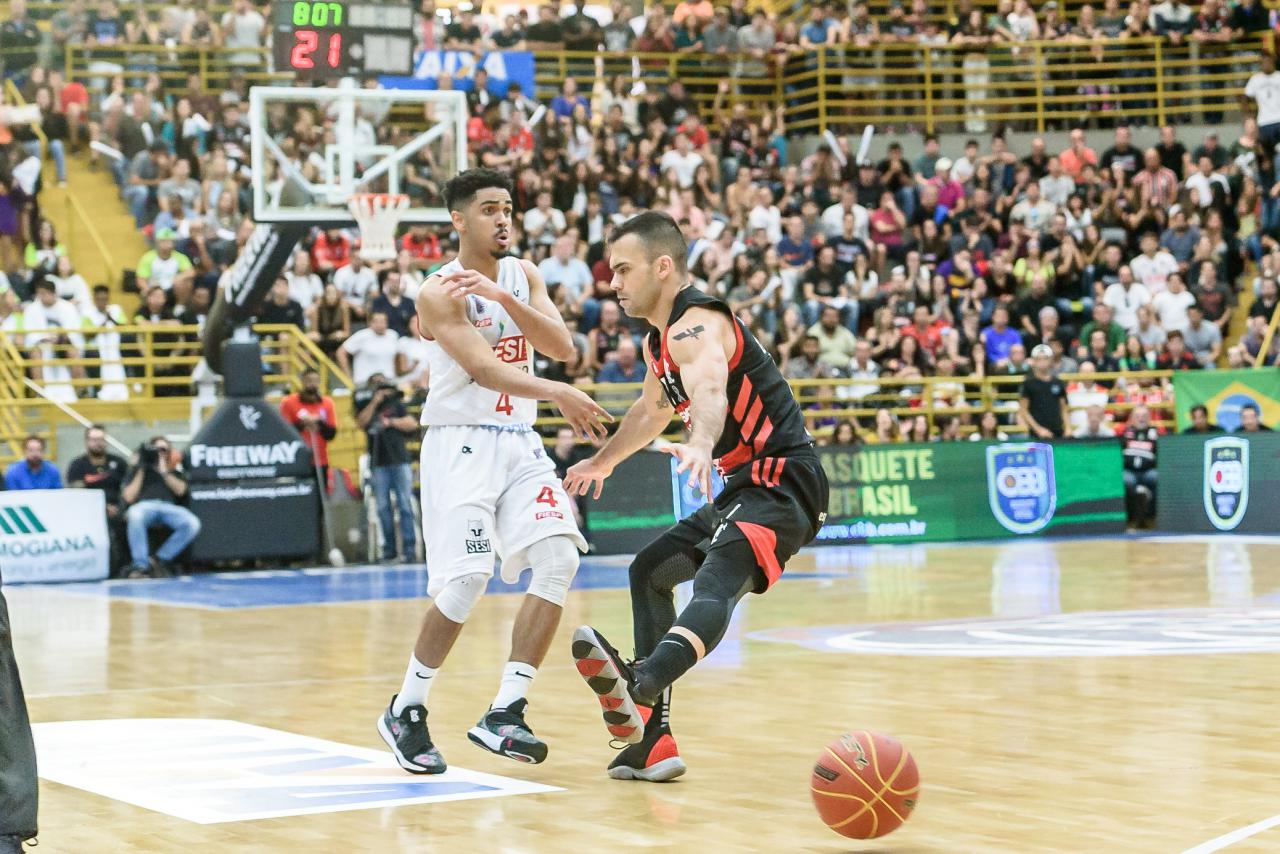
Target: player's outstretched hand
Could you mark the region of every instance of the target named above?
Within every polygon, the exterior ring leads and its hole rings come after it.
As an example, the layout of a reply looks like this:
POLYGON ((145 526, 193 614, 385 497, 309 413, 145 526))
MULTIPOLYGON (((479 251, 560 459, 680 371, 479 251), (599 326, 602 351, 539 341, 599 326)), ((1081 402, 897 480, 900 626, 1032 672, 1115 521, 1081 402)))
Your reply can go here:
POLYGON ((688 483, 689 487, 699 489, 709 501, 712 496, 712 476, 713 464, 710 451, 704 447, 680 443, 673 443, 661 448, 662 451, 676 457, 679 461, 676 471, 677 476, 687 471, 690 475, 688 483))
POLYGON ((451 297, 462 298, 470 294, 474 294, 496 302, 505 292, 494 282, 486 276, 474 270, 457 270, 441 276, 442 286, 451 297))
POLYGON ((607 436, 607 430, 604 424, 613 422, 614 418, 587 394, 572 386, 563 385, 553 401, 572 427, 577 435, 594 442, 607 436))
POLYGON ((602 491, 604 481, 612 472, 612 467, 605 465, 595 458, 590 458, 579 462, 568 469, 563 483, 567 494, 578 496, 584 496, 591 491, 593 499, 599 499, 602 491))

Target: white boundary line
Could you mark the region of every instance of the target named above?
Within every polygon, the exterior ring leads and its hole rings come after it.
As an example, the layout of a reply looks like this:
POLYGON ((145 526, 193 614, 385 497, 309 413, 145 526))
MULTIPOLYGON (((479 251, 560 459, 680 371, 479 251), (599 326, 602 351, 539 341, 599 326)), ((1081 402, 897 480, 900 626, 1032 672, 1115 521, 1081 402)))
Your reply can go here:
POLYGON ((1275 815, 1216 838, 1184 851, 1183 854, 1211 854, 1245 839, 1280 825, 1280 815, 1275 815))

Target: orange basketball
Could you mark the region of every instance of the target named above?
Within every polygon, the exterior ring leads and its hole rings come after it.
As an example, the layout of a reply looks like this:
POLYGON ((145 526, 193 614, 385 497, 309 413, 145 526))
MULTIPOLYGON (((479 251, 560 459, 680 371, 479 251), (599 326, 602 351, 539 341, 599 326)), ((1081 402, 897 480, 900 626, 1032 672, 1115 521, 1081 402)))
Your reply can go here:
POLYGON ((831 829, 844 836, 857 839, 870 839, 886 835, 906 821, 917 803, 919 787, 919 774, 914 760, 903 744, 893 737, 878 733, 860 731, 844 735, 827 746, 817 760, 812 775, 811 794, 820 817, 831 829))

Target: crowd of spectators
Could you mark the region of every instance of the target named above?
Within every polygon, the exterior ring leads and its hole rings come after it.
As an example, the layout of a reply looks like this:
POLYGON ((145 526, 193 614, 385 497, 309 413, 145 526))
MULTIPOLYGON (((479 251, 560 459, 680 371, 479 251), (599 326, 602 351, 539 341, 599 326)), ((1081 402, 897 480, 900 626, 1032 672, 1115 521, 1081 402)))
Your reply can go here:
MULTIPOLYGON (((920 403, 922 377, 948 378, 931 386, 937 406, 968 402, 975 379, 1028 373, 1036 345, 1049 347, 1055 374, 1243 366, 1257 359, 1280 276, 1280 190, 1271 149, 1280 133, 1280 75, 1266 56, 1245 92, 1259 107, 1236 133, 1189 139, 1175 127, 1161 127, 1159 144, 1140 150, 1128 125, 1114 128, 1114 143, 1096 152, 1076 126, 1060 150, 1041 137, 1015 152, 1002 132, 974 137, 952 151, 926 136, 921 155, 909 158, 896 138, 879 157, 858 161, 844 139, 816 146, 787 132, 783 108, 753 119, 733 96, 782 47, 913 38, 911 26, 932 27, 921 1, 871 21, 864 6, 813 9, 803 26, 777 25, 739 0, 726 7, 682 1, 670 15, 658 4, 637 18, 618 1, 603 24, 576 7, 490 21, 463 10, 451 21, 423 0, 416 28, 422 47, 647 50, 741 54, 708 107, 679 81, 647 86, 645 77, 595 75, 589 88, 568 77, 538 125, 529 124, 538 105, 517 86, 469 91, 471 160, 510 172, 516 187, 516 250, 537 263, 577 341, 575 356, 565 363, 538 360, 542 374, 575 382, 634 382, 643 376, 640 335, 611 298, 605 238, 610 226, 645 208, 666 210, 690 239, 689 264, 698 286, 727 300, 791 378, 848 378, 835 398, 839 405, 920 403), (1240 286, 1255 293, 1243 336, 1230 336, 1240 286)), ((177 92, 126 57, 101 98, 37 64, 23 70, 23 90, 63 119, 72 151, 90 135, 121 154, 102 158, 119 179, 123 201, 153 246, 134 267, 143 305, 131 321, 161 327, 203 323, 217 283, 251 232, 246 79, 234 74, 222 92, 204 92, 197 77, 177 92)), ((414 296, 424 277, 454 256, 450 229, 417 225, 403 229, 395 261, 371 265, 360 260, 356 230, 318 229, 300 246, 259 313, 259 321, 296 324, 365 387, 374 376, 422 390, 428 381, 423 343, 413 332, 414 296)), ((127 320, 106 289, 88 288, 49 226, 24 208, 26 250, 0 300, 0 322, 34 354, 122 353, 137 343, 112 333, 33 337, 40 328, 114 325, 127 320)), ((260 11, 241 0, 217 23, 195 4, 179 3, 153 20, 105 0, 91 10, 75 3, 53 23, 54 39, 83 37, 104 46, 131 41, 127 33, 245 48, 265 43, 260 11)), ((1067 382, 1074 431, 1099 395, 1120 419, 1137 402, 1168 418, 1170 390, 1157 382, 1067 382)), ((305 162, 320 150, 329 118, 301 108, 272 124, 277 143, 305 162)), ((1188 20, 1189 8, 1173 2, 1121 11, 1110 1, 1094 23, 1105 36, 1116 16, 1176 39, 1167 20, 1188 20)), ((1003 36, 1071 35, 1050 3, 1038 15, 1020 0, 1004 10, 1003 36)), ((433 203, 444 175, 427 149, 409 165, 406 181, 417 205, 433 203)), ((1232 37, 1261 30, 1268 17, 1253 2, 1206 8, 1232 37)), ((91 394, 128 394, 128 377, 105 366, 91 394)), ((361 117, 381 142, 405 130, 361 117)), ((980 425, 925 424, 926 436, 980 425)), ((195 344, 174 331, 165 352, 195 344)), ((1016 414, 996 411, 997 427, 1014 426, 1016 414)), ((78 367, 46 381, 75 379, 78 367)), ((15 159, 31 153, 18 138, 15 159)))

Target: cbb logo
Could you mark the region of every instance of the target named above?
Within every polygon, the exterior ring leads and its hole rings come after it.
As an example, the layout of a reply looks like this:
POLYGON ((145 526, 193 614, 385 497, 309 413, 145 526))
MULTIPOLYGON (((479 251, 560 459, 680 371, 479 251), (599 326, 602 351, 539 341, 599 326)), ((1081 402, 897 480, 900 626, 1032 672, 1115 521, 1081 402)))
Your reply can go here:
POLYGON ((998 471, 996 477, 996 486, 1001 495, 1010 498, 1024 498, 1040 496, 1047 492, 1048 486, 1047 479, 1043 470, 1035 467, 1025 467, 1005 466, 998 471))

